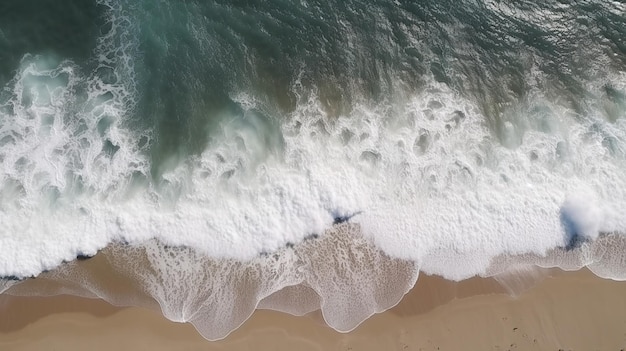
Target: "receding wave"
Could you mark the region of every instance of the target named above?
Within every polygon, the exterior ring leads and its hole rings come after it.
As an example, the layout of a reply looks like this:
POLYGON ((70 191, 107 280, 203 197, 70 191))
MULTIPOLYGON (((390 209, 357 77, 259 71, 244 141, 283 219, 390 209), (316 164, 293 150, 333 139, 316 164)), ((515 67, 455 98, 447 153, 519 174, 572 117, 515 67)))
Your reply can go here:
MULTIPOLYGON (((110 245, 93 258, 76 260, 21 284, 10 280, 2 280, 0 288, 14 295, 48 295, 67 294, 102 299, 119 306, 141 306, 161 311, 169 320, 192 323, 203 336, 210 340, 222 339, 248 319, 255 309, 271 309, 299 316, 320 309, 326 323, 337 331, 346 332, 352 330, 371 315, 392 308, 416 282, 420 268, 417 262, 393 258, 383 252, 362 236, 358 225, 344 223, 337 225, 320 237, 310 238, 300 244, 285 248, 270 254, 263 254, 252 260, 216 259, 190 248, 171 247, 153 239, 136 246, 118 243, 110 245)), ((575 270, 587 267, 600 277, 621 280, 626 279, 623 269, 625 242, 623 235, 612 234, 600 236, 597 241, 585 243, 571 250, 561 249, 552 250, 544 256, 529 254, 515 256, 503 255, 495 258, 489 268, 480 276, 496 278, 513 296, 522 293, 544 275, 536 267, 546 268, 559 267, 566 270, 575 270)))

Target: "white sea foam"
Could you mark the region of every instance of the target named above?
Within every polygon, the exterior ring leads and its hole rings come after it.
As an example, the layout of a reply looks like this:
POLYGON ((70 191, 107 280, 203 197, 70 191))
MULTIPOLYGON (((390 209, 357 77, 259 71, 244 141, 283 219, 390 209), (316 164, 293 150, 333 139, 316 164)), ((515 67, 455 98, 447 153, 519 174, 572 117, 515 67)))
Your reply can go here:
MULTIPOLYGON (((405 101, 375 106, 359 105, 347 116, 328 118, 315 94, 303 95, 297 109, 274 131, 263 115, 262 108, 249 99, 243 116, 226 117, 203 154, 181 164, 163 177, 169 182, 159 192, 146 188, 126 197, 107 196, 109 191, 125 194, 129 176, 138 169, 145 172, 146 161, 119 122, 101 137, 92 113, 79 122, 87 124, 86 131, 71 123, 54 122, 51 137, 40 137, 41 125, 24 125, 22 121, 51 110, 52 116, 65 116, 61 110, 72 103, 47 97, 71 99, 74 78, 70 65, 37 73, 55 78, 68 71, 68 83, 49 83, 34 90, 51 90, 39 110, 32 106, 9 116, 21 129, 18 147, 3 146, 5 192, 26 192, 13 207, 4 204, 2 246, 9 249, 0 263, 2 275, 30 276, 82 253, 91 254, 113 240, 137 243, 154 237, 169 245, 193 247, 210 256, 250 260, 262 252, 272 252, 331 227, 336 218, 348 218, 361 226, 365 235, 391 256, 419 262, 422 270, 457 280, 484 272, 492 258, 500 254, 545 253, 552 248, 569 246, 568 230, 592 240, 600 233, 623 231, 626 227, 623 144, 623 118, 612 124, 592 115, 583 119, 545 101, 530 101, 523 111, 543 111, 529 117, 521 133, 519 146, 507 147, 498 142, 476 106, 441 85, 432 84, 430 88, 405 101), (81 177, 90 190, 68 193, 68 172, 81 177), (121 149, 104 163, 103 139, 114 141, 121 149), (284 143, 268 148, 266 137, 281 134, 284 143), (85 146, 76 145, 75 137, 87 134, 85 146), (44 193, 47 188, 57 189, 57 195, 44 193), (53 151, 73 146, 65 154, 53 151), (45 177, 34 183, 42 168, 45 177), (28 166, 21 167, 18 154, 28 166), (12 186, 19 178, 28 180, 12 186)), ((32 64, 20 72, 16 96, 24 98, 24 83, 33 71, 32 64)), ((32 99, 41 102, 41 93, 32 99)))
POLYGON ((15 77, 7 86, 0 105, 0 213, 0 248, 3 253, 0 265, 0 275, 29 276, 58 265, 62 260, 70 260, 80 253, 94 253, 112 240, 111 229, 103 226, 107 223, 106 214, 99 209, 100 204, 124 192, 130 177, 135 172, 146 172, 147 160, 141 153, 137 142, 142 136, 127 131, 122 125, 134 106, 134 73, 130 58, 134 53, 133 39, 121 9, 112 2, 103 1, 109 12, 110 30, 99 39, 95 55, 98 59, 96 71, 88 73, 70 61, 59 62, 45 55, 24 57, 15 77), (126 43, 123 47, 118 47, 117 42, 126 43))
MULTIPOLYGON (((227 118, 204 153, 163 176, 170 182, 161 193, 145 189, 127 199, 105 197, 106 189, 119 189, 133 171, 146 162, 131 143, 115 142, 121 149, 102 167, 96 163, 105 156, 95 123, 86 129, 92 133, 87 145, 56 155, 53 150, 74 145, 78 127, 55 122, 53 137, 41 138, 35 126, 27 126, 20 132, 22 156, 30 167, 21 167, 15 152, 5 152, 5 185, 11 179, 27 179, 19 183, 27 200, 56 201, 46 214, 34 216, 35 211, 47 207, 28 203, 8 207, 2 212, 4 227, 3 246, 10 249, 0 264, 2 274, 23 276, 37 273, 81 253, 93 253, 112 240, 139 242, 155 237, 169 245, 193 247, 210 256, 250 259, 262 252, 271 252, 328 229, 336 218, 351 216, 369 238, 391 256, 419 262, 423 270, 457 280, 484 272, 492 257, 502 254, 543 253, 555 247, 568 247, 567 229, 592 240, 601 232, 625 231, 623 160, 619 154, 623 120, 611 125, 592 116, 582 121, 553 107, 542 105, 553 115, 541 116, 557 127, 552 131, 525 129, 520 146, 510 149, 496 142, 478 109, 442 86, 435 86, 399 105, 357 106, 350 115, 330 120, 312 93, 275 133, 282 133, 285 145, 266 151, 263 138, 270 132, 264 120, 255 121, 259 108, 249 101, 245 115, 227 118), (70 205, 66 192, 68 171, 78 171, 92 190, 77 194, 70 205), (40 194, 49 186, 60 190, 56 200, 40 194), (48 170, 41 186, 33 182, 42 166, 48 170), (609 149, 605 134, 620 135, 609 149), (602 122, 602 133, 593 129, 602 122)), ((44 113, 31 107, 13 116, 17 126, 30 113, 39 116, 44 113)), ((45 96, 66 96, 74 79, 69 72, 70 83, 45 96)), ((38 73, 55 77, 72 69, 63 68, 38 73)), ((69 103, 44 100, 46 110, 69 103)), ((19 76, 26 80, 32 65, 19 76)), ((119 126, 115 133, 125 135, 119 126)), ((51 111, 57 117, 63 112, 51 111)))
POLYGON ((568 197, 562 207, 562 218, 564 222, 566 232, 572 235, 578 235, 588 239, 594 240, 598 237, 600 224, 603 222, 602 213, 593 194, 588 195, 582 192, 568 197))

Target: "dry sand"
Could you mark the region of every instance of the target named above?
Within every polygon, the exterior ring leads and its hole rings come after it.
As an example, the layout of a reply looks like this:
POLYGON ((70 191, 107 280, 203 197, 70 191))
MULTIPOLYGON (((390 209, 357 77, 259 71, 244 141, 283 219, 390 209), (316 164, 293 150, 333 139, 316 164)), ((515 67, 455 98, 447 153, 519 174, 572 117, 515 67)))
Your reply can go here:
POLYGON ((421 276, 416 287, 394 309, 372 317, 351 333, 341 334, 325 326, 319 314, 296 317, 272 311, 258 311, 239 329, 222 341, 210 342, 203 339, 190 324, 180 324, 168 321, 156 312, 138 308, 116 308, 103 301, 67 296, 45 297, 28 297, 0 296, 0 350, 289 350, 565 350, 620 350, 626 348, 626 283, 600 279, 586 270, 567 272, 548 277, 516 299, 502 293, 503 289, 492 279, 475 278, 459 283, 450 282, 437 277, 421 276))

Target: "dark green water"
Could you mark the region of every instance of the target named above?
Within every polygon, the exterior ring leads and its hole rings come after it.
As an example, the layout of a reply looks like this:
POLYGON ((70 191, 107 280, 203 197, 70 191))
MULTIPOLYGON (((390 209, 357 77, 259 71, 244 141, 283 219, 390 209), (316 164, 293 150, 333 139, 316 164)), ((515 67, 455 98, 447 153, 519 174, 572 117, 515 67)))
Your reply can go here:
POLYGON ((587 107, 580 100, 593 94, 610 101, 623 101, 623 92, 610 85, 606 77, 610 71, 623 71, 626 66, 626 20, 623 3, 606 1, 526 1, 511 3, 496 1, 168 1, 113 2, 100 4, 93 1, 70 1, 63 4, 46 0, 6 0, 0 6, 0 82, 4 85, 14 76, 24 55, 46 55, 56 62, 69 59, 86 71, 93 70, 98 60, 94 55, 97 38, 107 30, 107 6, 120 7, 136 42, 116 45, 137 45, 136 56, 129 58, 137 73, 138 106, 130 120, 138 122, 135 128, 154 128, 155 134, 150 149, 157 177, 160 162, 174 155, 198 154, 206 146, 214 120, 224 112, 237 113, 239 108, 230 97, 233 93, 246 92, 266 103, 268 118, 280 118, 295 108, 297 98, 293 88, 296 81, 305 89, 318 89, 321 99, 334 114, 348 113, 359 100, 379 101, 420 90, 431 79, 441 82, 478 103, 496 132, 503 128, 502 107, 526 97, 534 89, 540 89, 553 100, 559 100, 582 114, 587 107))
POLYGON ((14 76, 24 55, 49 55, 58 63, 63 60, 71 60, 83 64, 87 64, 92 56, 101 28, 106 22, 102 7, 91 1, 70 0, 60 5, 57 1, 45 0, 27 0, 23 1, 3 1, 0 5, 0 83, 4 86, 14 76))

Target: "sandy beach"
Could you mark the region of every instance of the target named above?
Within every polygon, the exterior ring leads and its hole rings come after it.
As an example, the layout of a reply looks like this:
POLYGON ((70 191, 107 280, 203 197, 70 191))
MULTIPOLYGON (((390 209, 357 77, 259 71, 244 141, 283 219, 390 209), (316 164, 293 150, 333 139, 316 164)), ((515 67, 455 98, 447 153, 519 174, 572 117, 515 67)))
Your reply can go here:
POLYGON ((626 283, 596 278, 588 269, 576 272, 552 271, 534 287, 517 297, 510 297, 494 279, 476 278, 457 283, 436 277, 421 275, 417 284, 395 308, 374 316, 350 333, 341 334, 327 327, 318 313, 297 317, 273 311, 258 310, 245 324, 222 341, 210 342, 202 338, 191 324, 172 323, 156 312, 139 308, 121 308, 112 306, 101 300, 80 298, 71 296, 31 297, 0 296, 0 350, 135 350, 140 349, 163 350, 464 350, 619 350, 626 347, 626 283))

